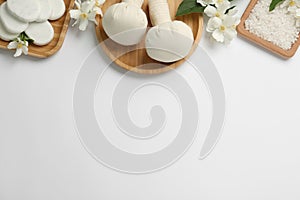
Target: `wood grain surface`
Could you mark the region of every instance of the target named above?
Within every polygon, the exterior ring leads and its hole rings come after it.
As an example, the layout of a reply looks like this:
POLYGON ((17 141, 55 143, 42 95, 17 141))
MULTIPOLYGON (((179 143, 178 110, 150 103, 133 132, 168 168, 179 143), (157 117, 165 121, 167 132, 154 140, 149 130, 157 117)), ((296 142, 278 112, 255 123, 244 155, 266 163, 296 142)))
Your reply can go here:
MULTIPOLYGON (((102 25, 102 21, 100 17, 97 18, 98 24, 96 27, 96 34, 99 42, 101 46, 107 55, 119 66, 125 69, 144 74, 157 74, 162 73, 175 68, 179 66, 184 62, 185 62, 186 58, 181 60, 177 62, 167 64, 158 62, 152 59, 148 56, 144 47, 144 39, 140 44, 133 46, 125 47, 116 43, 109 39, 103 29, 102 25)), ((184 16, 179 17, 175 17, 178 7, 182 0, 168 0, 169 5, 170 9, 170 13, 173 20, 180 20, 184 22, 191 27, 193 32, 195 41, 192 49, 188 57, 192 54, 196 47, 197 47, 201 37, 203 28, 203 20, 202 15, 198 14, 192 14, 184 16)), ((107 0, 103 6, 103 10, 104 14, 106 10, 109 6, 120 2, 120 0, 107 0)), ((149 27, 152 26, 150 21, 148 7, 148 0, 145 0, 142 8, 145 12, 148 18, 149 27)))
POLYGON ((252 0, 249 4, 243 15, 241 19, 241 21, 237 28, 238 33, 243 37, 258 45, 283 58, 286 59, 290 58, 294 56, 300 44, 300 36, 299 39, 292 45, 291 49, 287 50, 285 50, 274 44, 259 37, 254 34, 250 33, 249 31, 245 29, 245 22, 249 16, 252 10, 256 4, 258 0, 252 0))
MULTIPOLYGON (((73 8, 75 0, 64 0, 66 7, 66 11, 63 17, 55 21, 50 21, 54 29, 54 39, 47 45, 43 46, 39 46, 33 45, 34 44, 29 45, 29 55, 32 56, 40 58, 45 58, 50 56, 54 54, 62 47, 65 37, 69 25, 70 19, 69 10, 73 8)), ((7 49, 8 42, 6 42, 2 40, 0 40, 0 48, 7 49)), ((5 1, 4 0, 0 0, 0 4, 1 4, 5 1)))

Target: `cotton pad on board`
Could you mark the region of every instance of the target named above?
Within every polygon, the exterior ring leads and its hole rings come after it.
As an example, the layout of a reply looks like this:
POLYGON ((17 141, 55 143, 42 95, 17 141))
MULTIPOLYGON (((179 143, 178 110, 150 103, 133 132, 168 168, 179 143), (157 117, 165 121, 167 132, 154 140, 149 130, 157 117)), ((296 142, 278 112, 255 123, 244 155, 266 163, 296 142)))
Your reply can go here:
POLYGON ((39 22, 43 22, 48 20, 52 14, 52 8, 50 2, 51 1, 53 0, 38 0, 40 4, 40 14, 37 19, 36 21, 39 22))
POLYGON ((36 20, 40 14, 40 5, 38 1, 36 0, 7 0, 7 4, 8 10, 11 14, 20 20, 26 22, 32 22, 36 20))
POLYGON ((50 0, 49 2, 51 6, 52 10, 52 13, 50 17, 48 18, 51 20, 56 20, 63 16, 65 12, 66 9, 65 4, 63 0, 50 0))
POLYGON ((25 32, 28 36, 29 37, 35 41, 33 43, 39 46, 42 46, 47 44, 50 43, 54 36, 54 31, 52 25, 50 24, 51 23, 47 21, 45 22, 40 22, 42 23, 37 22, 31 23, 25 32))
POLYGON ((28 23, 24 22, 21 21, 10 14, 7 10, 7 4, 5 1, 0 7, 0 17, 3 25, 6 30, 11 33, 18 34, 19 34, 24 31, 28 27, 28 23))
POLYGON ((0 19, 0 38, 5 41, 9 41, 14 39, 18 37, 19 34, 15 34, 7 32, 3 26, 2 22, 1 21, 0 19))

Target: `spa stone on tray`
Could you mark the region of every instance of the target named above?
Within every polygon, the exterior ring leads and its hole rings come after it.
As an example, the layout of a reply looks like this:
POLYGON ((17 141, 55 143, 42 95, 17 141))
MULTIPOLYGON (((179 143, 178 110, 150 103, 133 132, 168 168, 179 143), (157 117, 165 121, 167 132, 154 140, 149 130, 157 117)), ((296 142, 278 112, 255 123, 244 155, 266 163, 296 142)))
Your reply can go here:
POLYGON ((7 0, 7 4, 8 10, 11 14, 20 20, 26 22, 32 22, 36 20, 39 17, 40 13, 40 5, 38 1, 39 0, 7 0))
POLYGON ((40 5, 40 13, 37 19, 36 18, 36 22, 43 22, 48 20, 52 14, 52 8, 50 2, 51 1, 53 0, 38 0, 40 5))
POLYGON ((10 41, 18 37, 19 34, 16 34, 8 32, 4 27, 0 19, 0 39, 4 40, 5 41, 10 41))
POLYGON ((19 20, 10 14, 7 10, 7 4, 6 2, 2 4, 1 3, 0 10, 0 16, 3 27, 9 32, 15 34, 19 34, 25 30, 26 30, 29 24, 25 22, 23 22, 19 20))
POLYGON ((30 23, 29 27, 27 28, 25 32, 29 38, 33 39, 34 41, 33 43, 36 45, 41 46, 45 45, 51 42, 54 37, 54 31, 52 25, 47 21, 45 22, 36 22, 30 23))
POLYGON ((49 16, 49 20, 56 20, 60 18, 64 15, 66 9, 65 4, 63 0, 49 0, 50 5, 52 9, 52 13, 50 17, 49 16))

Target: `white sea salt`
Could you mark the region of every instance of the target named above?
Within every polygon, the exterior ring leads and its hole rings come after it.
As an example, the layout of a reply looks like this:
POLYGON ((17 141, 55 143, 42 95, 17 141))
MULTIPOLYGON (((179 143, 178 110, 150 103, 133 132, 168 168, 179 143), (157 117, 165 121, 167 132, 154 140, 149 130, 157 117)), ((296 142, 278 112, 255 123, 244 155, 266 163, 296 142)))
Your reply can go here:
POLYGON ((245 29, 263 39, 268 41, 285 50, 289 50, 294 43, 295 43, 298 38, 299 30, 296 26, 296 21, 295 17, 287 12, 287 8, 282 8, 278 6, 271 12, 269 12, 269 6, 272 0, 259 0, 251 12, 248 18, 245 22, 245 29))

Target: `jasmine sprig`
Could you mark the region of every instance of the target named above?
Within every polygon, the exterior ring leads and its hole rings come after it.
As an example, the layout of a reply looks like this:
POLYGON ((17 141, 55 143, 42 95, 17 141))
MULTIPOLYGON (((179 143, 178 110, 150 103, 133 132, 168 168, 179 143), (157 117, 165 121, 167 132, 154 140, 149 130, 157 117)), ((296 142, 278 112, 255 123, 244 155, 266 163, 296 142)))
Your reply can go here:
POLYGON ((70 10, 70 14, 71 18, 75 20, 74 24, 72 26, 79 24, 79 30, 84 31, 85 31, 90 21, 96 24, 97 26, 96 16, 98 15, 103 16, 101 8, 102 4, 106 1, 102 0, 88 0, 81 2, 81 0, 77 0, 75 1, 76 9, 74 9, 70 10))
MULTIPOLYGON (((214 6, 215 6, 224 2, 224 0, 183 0, 179 7, 178 8, 176 15, 176 16, 180 16, 189 14, 194 13, 204 13, 205 8, 209 5, 214 6)), ((233 7, 229 8, 227 12, 231 9, 232 9, 236 6, 231 6, 233 7)), ((233 0, 227 0, 230 2, 233 0)))
POLYGON ((25 32, 22 32, 18 37, 10 42, 7 47, 9 49, 15 49, 16 51, 14 55, 14 57, 18 57, 22 55, 22 54, 27 55, 28 53, 28 48, 29 44, 33 43, 34 40, 33 40, 27 36, 25 32))
POLYGON ((231 3, 232 0, 183 0, 179 7, 177 12, 177 16, 185 15, 193 13, 202 13, 206 14, 209 18, 208 23, 206 29, 207 32, 211 33, 212 38, 216 41, 222 43, 227 43, 231 42, 236 35, 237 35, 236 28, 240 21, 238 17, 234 16, 237 12, 236 6, 232 6, 231 3))
POLYGON ((295 17, 295 25, 298 29, 300 26, 300 0, 272 0, 271 5, 270 3, 269 10, 270 12, 274 10, 279 4, 280 8, 283 8, 287 10, 287 14, 292 15, 295 17))

